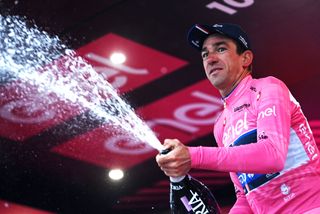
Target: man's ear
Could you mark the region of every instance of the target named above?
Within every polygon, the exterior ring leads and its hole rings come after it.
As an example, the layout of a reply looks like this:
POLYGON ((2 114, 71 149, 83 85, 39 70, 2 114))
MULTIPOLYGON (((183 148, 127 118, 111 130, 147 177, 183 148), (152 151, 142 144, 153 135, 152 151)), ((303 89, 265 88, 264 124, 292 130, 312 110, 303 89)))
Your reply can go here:
POLYGON ((247 50, 242 53, 243 59, 243 67, 247 67, 252 64, 253 60, 253 52, 251 50, 247 50))

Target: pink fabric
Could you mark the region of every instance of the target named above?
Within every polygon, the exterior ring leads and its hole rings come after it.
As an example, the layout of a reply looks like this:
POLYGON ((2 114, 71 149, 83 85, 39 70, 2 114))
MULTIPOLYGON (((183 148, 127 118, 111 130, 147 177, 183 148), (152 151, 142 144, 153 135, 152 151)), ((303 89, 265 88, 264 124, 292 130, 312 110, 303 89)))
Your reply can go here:
POLYGON ((319 214, 320 212, 320 207, 318 208, 316 208, 303 213, 304 214, 319 214))
POLYGON ((240 83, 230 95, 223 100, 225 108, 215 123, 214 135, 219 147, 189 147, 193 168, 197 168, 231 172, 230 175, 237 191, 237 201, 231 211, 235 213, 248 213, 248 210, 257 213, 302 213, 313 208, 320 207, 320 174, 319 153, 311 131, 298 103, 293 97, 284 83, 273 77, 254 79, 249 75, 240 83))

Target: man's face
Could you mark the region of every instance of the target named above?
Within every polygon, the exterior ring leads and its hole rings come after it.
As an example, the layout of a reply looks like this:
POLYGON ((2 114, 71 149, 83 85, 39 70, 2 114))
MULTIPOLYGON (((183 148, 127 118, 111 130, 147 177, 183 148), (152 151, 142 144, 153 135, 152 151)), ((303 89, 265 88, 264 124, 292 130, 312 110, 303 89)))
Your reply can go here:
POLYGON ((215 34, 210 36, 204 41, 201 53, 201 56, 203 60, 203 63, 206 74, 207 77, 214 87, 216 87, 220 92, 222 96, 225 96, 233 89, 235 82, 236 84, 244 70, 243 64, 244 58, 243 54, 239 55, 236 50, 237 49, 236 45, 234 41, 228 38, 222 36, 218 34, 215 34))

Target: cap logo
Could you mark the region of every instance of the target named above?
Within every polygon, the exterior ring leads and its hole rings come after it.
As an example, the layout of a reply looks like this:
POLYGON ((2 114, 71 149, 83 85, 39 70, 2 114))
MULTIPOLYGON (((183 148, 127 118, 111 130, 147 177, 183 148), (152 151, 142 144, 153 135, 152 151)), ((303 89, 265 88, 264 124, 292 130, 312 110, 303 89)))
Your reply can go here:
POLYGON ((206 34, 208 34, 210 33, 206 30, 197 25, 195 27, 202 32, 206 34))
POLYGON ((218 24, 214 24, 213 27, 223 27, 223 25, 218 24))
POLYGON ((238 38, 248 49, 248 44, 246 40, 240 35, 238 38))
POLYGON ((198 40, 192 40, 192 42, 191 40, 192 44, 198 47, 200 47, 199 42, 198 40))

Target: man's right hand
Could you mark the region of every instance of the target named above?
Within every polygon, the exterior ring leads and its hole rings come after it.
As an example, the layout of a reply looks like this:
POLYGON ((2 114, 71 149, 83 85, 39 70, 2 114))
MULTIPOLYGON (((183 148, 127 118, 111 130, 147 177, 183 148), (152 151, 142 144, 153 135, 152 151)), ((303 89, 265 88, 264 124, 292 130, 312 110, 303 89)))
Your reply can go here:
POLYGON ((166 154, 159 154, 156 156, 156 160, 158 164, 161 169, 167 176, 174 177, 178 177, 183 176, 187 174, 191 168, 191 156, 190 156, 188 148, 177 139, 166 139, 163 144, 165 149, 169 149, 171 151, 166 154))

